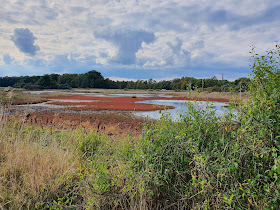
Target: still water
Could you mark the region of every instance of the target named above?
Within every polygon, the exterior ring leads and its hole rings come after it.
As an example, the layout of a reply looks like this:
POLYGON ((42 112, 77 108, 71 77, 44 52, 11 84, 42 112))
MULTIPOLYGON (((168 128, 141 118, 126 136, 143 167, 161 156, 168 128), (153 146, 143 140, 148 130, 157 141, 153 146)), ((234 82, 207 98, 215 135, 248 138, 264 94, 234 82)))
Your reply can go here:
POLYGON ((198 109, 198 107, 204 107, 209 103, 213 105, 213 107, 216 111, 216 115, 219 116, 223 115, 226 112, 228 105, 227 103, 217 102, 208 102, 202 101, 196 102, 192 101, 172 100, 145 100, 147 101, 142 101, 137 103, 144 103, 155 104, 159 105, 172 106, 176 108, 162 111, 154 111, 136 112, 134 113, 136 116, 145 117, 153 119, 159 119, 162 115, 162 113, 166 112, 170 114, 171 118, 176 121, 177 119, 178 121, 180 117, 180 113, 187 112, 187 108, 186 103, 194 103, 198 109))

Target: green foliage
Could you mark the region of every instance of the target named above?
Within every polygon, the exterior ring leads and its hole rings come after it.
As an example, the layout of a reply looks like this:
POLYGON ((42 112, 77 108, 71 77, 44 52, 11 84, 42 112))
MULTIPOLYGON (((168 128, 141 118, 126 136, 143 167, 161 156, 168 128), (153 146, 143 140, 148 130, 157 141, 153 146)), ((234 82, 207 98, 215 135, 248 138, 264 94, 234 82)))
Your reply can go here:
POLYGON ((252 80, 249 85, 251 97, 248 103, 244 105, 240 102, 237 116, 230 112, 221 117, 217 117, 214 110, 209 103, 205 108, 187 103, 188 113, 182 114, 180 122, 172 122, 168 115, 164 115, 161 120, 150 125, 146 125, 146 134, 140 145, 141 153, 135 161, 139 164, 138 171, 144 174, 146 196, 150 196, 153 201, 161 206, 172 206, 178 208, 233 208, 244 209, 249 207, 258 209, 271 208, 277 209, 280 204, 279 192, 280 186, 280 165, 279 140, 280 136, 279 129, 280 116, 279 111, 280 94, 279 65, 279 46, 276 49, 268 52, 266 56, 259 57, 253 53, 252 80))
POLYGON ((252 51, 252 60, 253 64, 251 65, 253 74, 252 82, 250 86, 251 91, 251 95, 250 106, 247 106, 245 112, 249 113, 244 116, 244 121, 248 122, 254 122, 255 128, 258 129, 258 133, 264 133, 264 138, 271 139, 270 143, 279 149, 280 127, 280 71, 279 67, 280 57, 280 50, 279 46, 276 46, 276 49, 267 52, 267 55, 258 57, 258 55, 254 53, 254 48, 252 51))
POLYGON ((222 183, 211 183, 211 179, 216 180, 218 171, 223 169, 227 172, 231 162, 221 157, 224 152, 225 146, 233 143, 235 138, 235 125, 228 123, 220 123, 224 120, 230 121, 234 116, 230 111, 226 116, 222 117, 217 116, 211 103, 203 107, 198 104, 187 103, 188 113, 182 113, 180 122, 173 122, 168 115, 163 115, 160 121, 146 126, 147 133, 141 144, 142 151, 141 158, 137 161, 140 161, 142 166, 139 170, 144 170, 147 175, 146 179, 148 180, 146 190, 154 200, 166 203, 161 205, 177 205, 186 208, 191 206, 193 202, 209 202, 216 197, 213 190, 213 184, 218 188, 222 183), (225 162, 219 166, 211 164, 216 161, 225 162), (213 193, 213 197, 209 196, 213 193))
POLYGON ((90 156, 85 159, 83 169, 80 174, 82 185, 86 187, 84 192, 87 196, 86 206, 91 209, 115 209, 122 208, 129 209, 129 201, 135 202, 136 198, 136 190, 135 181, 137 176, 131 164, 135 152, 134 152, 136 144, 129 139, 131 138, 112 138, 107 136, 94 134, 87 134, 80 144, 82 148, 86 145, 91 148, 90 151, 94 148, 94 152, 90 156))
POLYGON ((86 158, 92 159, 95 154, 97 150, 99 145, 103 142, 104 142, 104 140, 101 136, 94 133, 91 133, 87 135, 80 144, 79 146, 79 150, 82 152, 82 156, 86 158))

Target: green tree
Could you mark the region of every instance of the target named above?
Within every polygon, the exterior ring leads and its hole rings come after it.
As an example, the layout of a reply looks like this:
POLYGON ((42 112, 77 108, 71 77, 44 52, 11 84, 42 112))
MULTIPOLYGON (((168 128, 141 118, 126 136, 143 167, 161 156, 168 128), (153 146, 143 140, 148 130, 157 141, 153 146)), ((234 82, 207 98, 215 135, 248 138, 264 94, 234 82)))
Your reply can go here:
POLYGON ((49 75, 46 74, 46 75, 39 77, 41 78, 37 81, 37 85, 41 86, 39 87, 44 89, 53 88, 57 88, 57 83, 53 77, 49 75))

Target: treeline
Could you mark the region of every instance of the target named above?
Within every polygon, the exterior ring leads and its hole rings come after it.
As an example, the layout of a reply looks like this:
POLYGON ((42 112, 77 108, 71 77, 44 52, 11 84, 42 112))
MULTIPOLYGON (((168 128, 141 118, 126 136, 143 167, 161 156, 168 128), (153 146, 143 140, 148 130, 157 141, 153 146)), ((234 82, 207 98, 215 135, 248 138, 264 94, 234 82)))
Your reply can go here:
POLYGON ((23 88, 31 90, 42 89, 60 89, 83 88, 93 88, 116 89, 144 89, 163 90, 161 89, 170 90, 174 90, 178 91, 183 90, 192 90, 197 89, 201 91, 218 92, 224 92, 247 91, 250 79, 245 77, 237 79, 233 82, 226 80, 219 80, 215 77, 210 78, 206 79, 198 79, 191 77, 184 77, 176 79, 170 80, 156 81, 152 79, 147 80, 127 81, 113 81, 109 79, 102 76, 101 73, 93 70, 83 74, 47 74, 43 76, 32 76, 10 77, 0 77, 0 87, 6 87, 10 86, 16 88, 23 88))

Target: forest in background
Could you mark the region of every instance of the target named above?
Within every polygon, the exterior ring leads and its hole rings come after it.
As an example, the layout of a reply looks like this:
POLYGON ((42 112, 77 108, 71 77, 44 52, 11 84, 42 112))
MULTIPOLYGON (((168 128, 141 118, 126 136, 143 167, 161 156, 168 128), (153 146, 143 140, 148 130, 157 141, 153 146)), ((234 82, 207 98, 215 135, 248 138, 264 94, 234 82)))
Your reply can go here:
POLYGON ((250 79, 245 77, 237 79, 233 81, 223 80, 218 80, 215 76, 211 78, 202 79, 198 79, 191 77, 185 77, 169 80, 156 81, 152 79, 147 80, 127 81, 114 81, 103 77, 99 71, 92 70, 88 72, 83 74, 46 74, 42 76, 31 76, 9 77, 0 77, 0 87, 6 87, 23 88, 31 90, 44 89, 60 89, 83 88, 93 88, 116 89, 144 89, 163 90, 161 89, 178 91, 183 90, 195 90, 213 92, 236 92, 240 91, 244 92, 248 90, 248 84, 250 79))

